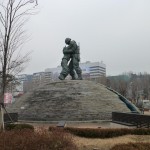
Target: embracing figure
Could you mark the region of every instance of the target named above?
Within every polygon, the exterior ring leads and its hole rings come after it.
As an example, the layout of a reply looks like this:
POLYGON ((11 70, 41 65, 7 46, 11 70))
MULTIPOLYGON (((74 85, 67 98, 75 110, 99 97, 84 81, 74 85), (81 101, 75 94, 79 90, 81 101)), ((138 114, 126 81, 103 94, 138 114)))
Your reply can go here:
POLYGON ((67 38, 66 37, 65 42, 68 46, 66 46, 63 48, 63 52, 64 56, 63 56, 61 64, 62 68, 62 70, 58 78, 61 80, 64 80, 69 73, 72 78, 72 80, 82 80, 82 71, 80 67, 79 68, 80 56, 80 48, 75 41, 70 39, 71 38, 67 38), (76 73, 78 76, 78 78, 76 78, 76 73))

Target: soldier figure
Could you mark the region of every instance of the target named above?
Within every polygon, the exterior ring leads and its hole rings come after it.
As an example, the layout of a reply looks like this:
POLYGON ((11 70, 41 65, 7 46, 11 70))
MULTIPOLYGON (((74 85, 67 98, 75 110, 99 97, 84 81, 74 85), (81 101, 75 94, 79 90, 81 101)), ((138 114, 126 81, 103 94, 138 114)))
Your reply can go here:
POLYGON ((59 76, 60 81, 61 80, 64 80, 68 74, 70 74, 72 78, 72 80, 75 80, 75 73, 71 64, 71 62, 68 67, 68 63, 71 58, 72 60, 72 52, 68 52, 66 47, 63 48, 63 53, 64 55, 62 59, 61 66, 62 66, 62 70, 59 76))
POLYGON ((74 70, 75 70, 78 76, 77 80, 78 78, 78 80, 82 80, 82 71, 80 67, 79 66, 80 58, 79 47, 76 43, 76 42, 72 40, 72 42, 70 38, 67 38, 66 37, 65 42, 68 46, 63 48, 64 57, 62 58, 61 67, 62 65, 62 70, 59 77, 60 80, 64 80, 67 75, 69 74, 71 75, 73 80, 77 79, 75 78, 75 74, 74 70), (69 60, 71 60, 69 64, 69 67, 68 64, 69 60))

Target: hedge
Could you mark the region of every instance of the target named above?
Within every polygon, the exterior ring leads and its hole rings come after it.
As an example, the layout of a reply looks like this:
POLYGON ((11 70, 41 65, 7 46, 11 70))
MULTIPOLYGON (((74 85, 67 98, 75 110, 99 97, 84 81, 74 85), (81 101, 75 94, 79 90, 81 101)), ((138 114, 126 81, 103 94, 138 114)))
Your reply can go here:
MULTIPOLYGON (((130 134, 133 135, 150 135, 150 129, 141 128, 139 129, 135 128, 137 129, 120 128, 113 129, 115 128, 107 129, 100 129, 96 128, 98 129, 84 128, 73 128, 67 127, 63 129, 68 132, 81 137, 92 138, 109 138, 121 136, 130 134)), ((50 130, 54 130, 57 129, 53 127, 49 127, 49 132, 50 130)))
POLYGON ((6 124, 5 126, 5 130, 14 130, 15 129, 16 130, 29 129, 33 131, 34 129, 34 127, 32 125, 28 124, 6 124))

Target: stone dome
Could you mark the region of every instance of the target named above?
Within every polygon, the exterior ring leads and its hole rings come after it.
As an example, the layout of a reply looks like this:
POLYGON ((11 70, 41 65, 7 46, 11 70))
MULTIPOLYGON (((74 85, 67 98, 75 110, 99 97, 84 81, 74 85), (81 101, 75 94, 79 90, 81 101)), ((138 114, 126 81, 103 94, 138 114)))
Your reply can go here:
MULTIPOLYGON (((31 92, 25 94, 20 98, 15 101, 8 109, 9 112, 18 112, 20 120, 53 121, 59 121, 63 120, 70 121, 80 121, 101 120, 111 120, 111 114, 113 111, 126 112, 131 112, 131 111, 124 102, 120 99, 118 95, 101 84, 92 81, 82 80, 72 80, 70 81, 66 80, 63 81, 58 81, 49 83, 42 87, 37 88, 31 92)), ((137 109, 134 105, 132 106, 137 109)))

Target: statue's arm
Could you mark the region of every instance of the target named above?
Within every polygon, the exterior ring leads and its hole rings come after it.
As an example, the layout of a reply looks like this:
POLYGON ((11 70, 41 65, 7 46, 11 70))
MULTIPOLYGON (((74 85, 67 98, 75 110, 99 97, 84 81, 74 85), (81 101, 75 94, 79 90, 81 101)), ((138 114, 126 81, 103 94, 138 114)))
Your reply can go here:
POLYGON ((68 49, 68 47, 64 47, 63 49, 63 53, 66 54, 72 54, 73 52, 73 50, 72 49, 68 49))

